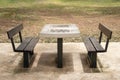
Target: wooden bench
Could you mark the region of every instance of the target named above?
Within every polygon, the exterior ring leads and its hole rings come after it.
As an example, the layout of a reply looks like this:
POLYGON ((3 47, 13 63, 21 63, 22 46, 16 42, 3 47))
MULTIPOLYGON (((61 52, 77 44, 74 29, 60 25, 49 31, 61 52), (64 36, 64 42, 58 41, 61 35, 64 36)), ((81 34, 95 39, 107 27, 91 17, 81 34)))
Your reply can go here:
POLYGON ((91 69, 92 68, 96 68, 97 66, 97 53, 100 52, 106 52, 108 47, 109 41, 110 40, 112 35, 112 31, 111 31, 106 27, 100 23, 99 26, 100 34, 98 42, 97 39, 93 37, 87 37, 84 39, 84 43, 87 49, 88 53, 88 60, 90 64, 91 69), (103 34, 106 36, 106 43, 103 49, 103 47, 102 47, 100 43, 101 43, 102 38, 103 34))
POLYGON ((18 25, 14 28, 8 31, 7 30, 8 37, 11 41, 13 49, 13 51, 18 52, 23 52, 23 64, 24 68, 28 68, 32 59, 34 52, 34 48, 39 40, 39 38, 29 37, 25 38, 23 41, 21 31, 23 28, 23 24, 20 24, 18 25), (17 48, 14 41, 14 36, 16 35, 19 34, 20 42, 20 44, 17 48))

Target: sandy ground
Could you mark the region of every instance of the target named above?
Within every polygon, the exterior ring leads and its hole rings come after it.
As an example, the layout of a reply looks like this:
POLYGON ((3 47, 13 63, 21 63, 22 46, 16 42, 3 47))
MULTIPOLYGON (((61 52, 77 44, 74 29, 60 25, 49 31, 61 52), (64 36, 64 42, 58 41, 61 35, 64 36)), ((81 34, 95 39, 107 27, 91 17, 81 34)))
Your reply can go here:
MULTIPOLYGON (((32 64, 31 63, 31 67, 27 69, 24 69, 22 66, 23 62, 22 61, 22 53, 16 53, 12 51, 11 44, 9 43, 0 43, 1 48, 0 49, 0 80, 119 80, 120 78, 120 67, 119 63, 120 59, 120 54, 119 56, 120 51, 119 46, 120 48, 120 42, 111 42, 109 46, 108 51, 105 53, 98 53, 98 67, 95 69, 90 69, 86 60, 86 56, 87 52, 85 47, 83 43, 64 43, 64 53, 63 55, 64 65, 62 69, 57 68, 56 65, 55 61, 56 55, 57 50, 56 49, 57 46, 56 43, 38 43, 35 49, 35 57, 32 64)), ((103 44, 104 46, 104 43, 103 44)))

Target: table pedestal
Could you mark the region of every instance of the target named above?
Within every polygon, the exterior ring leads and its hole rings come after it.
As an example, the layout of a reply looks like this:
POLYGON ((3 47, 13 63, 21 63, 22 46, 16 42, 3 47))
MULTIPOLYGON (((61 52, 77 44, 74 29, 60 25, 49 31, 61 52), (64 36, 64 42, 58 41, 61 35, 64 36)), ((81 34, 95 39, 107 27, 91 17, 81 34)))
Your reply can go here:
POLYGON ((63 66, 63 38, 57 38, 57 66, 58 68, 62 68, 63 66))

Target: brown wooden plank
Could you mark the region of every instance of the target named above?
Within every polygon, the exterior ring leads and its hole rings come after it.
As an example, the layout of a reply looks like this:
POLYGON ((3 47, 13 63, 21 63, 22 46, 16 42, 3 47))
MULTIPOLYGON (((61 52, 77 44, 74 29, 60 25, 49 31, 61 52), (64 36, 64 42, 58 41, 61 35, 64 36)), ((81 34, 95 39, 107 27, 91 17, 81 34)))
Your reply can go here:
POLYGON ((111 39, 112 33, 113 32, 106 27, 100 23, 99 26, 99 28, 103 34, 104 33, 109 39, 111 39))
POLYGON ((23 25, 21 24, 18 25, 14 28, 8 31, 7 30, 8 37, 9 39, 13 37, 14 35, 18 33, 23 29, 23 25))
POLYGON ((26 47, 30 42, 32 39, 31 37, 27 37, 26 39, 25 37, 25 41, 24 39, 23 41, 16 49, 16 51, 21 52, 23 52, 26 47))
POLYGON ((90 37, 89 39, 90 39, 93 45, 97 52, 104 52, 105 50, 94 37, 90 37))
POLYGON ((33 50, 35 46, 39 40, 39 38, 33 38, 30 42, 26 47, 24 50, 25 51, 33 51, 33 50))
POLYGON ((94 47, 88 37, 84 39, 84 43, 86 47, 88 52, 96 52, 95 48, 94 47))

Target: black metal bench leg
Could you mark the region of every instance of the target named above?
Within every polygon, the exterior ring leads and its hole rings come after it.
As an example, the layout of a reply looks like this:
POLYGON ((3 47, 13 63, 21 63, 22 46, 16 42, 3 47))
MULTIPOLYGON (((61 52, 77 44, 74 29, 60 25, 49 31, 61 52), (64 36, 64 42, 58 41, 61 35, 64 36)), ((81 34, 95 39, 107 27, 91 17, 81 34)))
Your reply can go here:
POLYGON ((29 53, 31 54, 29 55, 34 55, 34 51, 33 51, 29 53))
POLYGON ((90 55, 92 55, 91 62, 92 62, 90 66, 92 68, 96 68, 97 66, 97 53, 96 52, 92 54, 90 55))
POLYGON ((32 52, 29 53, 30 57, 30 60, 34 54, 33 50, 32 52))
POLYGON ((63 66, 63 60, 62 62, 63 55, 62 57, 63 53, 63 39, 62 38, 58 38, 57 41, 57 66, 58 68, 62 68, 63 66))
POLYGON ((93 53, 88 52, 88 56, 90 59, 91 61, 92 55, 91 54, 93 53))
POLYGON ((24 68, 28 68, 29 66, 29 53, 28 52, 24 52, 23 55, 23 62, 24 66, 23 64, 24 68))
POLYGON ((89 52, 88 51, 88 56, 87 56, 90 67, 92 66, 92 55, 91 54, 93 53, 89 52))

